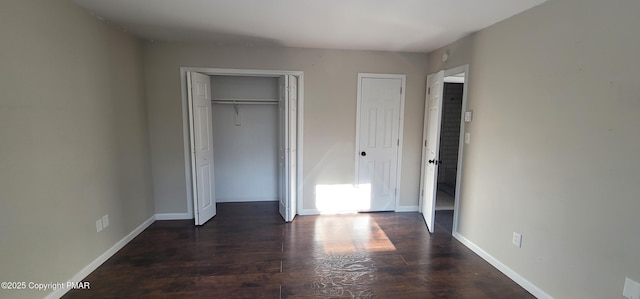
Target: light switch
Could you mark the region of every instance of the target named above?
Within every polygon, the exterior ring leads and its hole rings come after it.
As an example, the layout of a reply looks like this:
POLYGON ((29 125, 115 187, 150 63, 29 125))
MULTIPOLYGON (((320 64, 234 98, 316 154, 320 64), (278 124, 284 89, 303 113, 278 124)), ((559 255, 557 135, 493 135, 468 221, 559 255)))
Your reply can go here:
POLYGON ((472 111, 468 111, 464 113, 464 120, 467 124, 468 123, 472 121, 472 116, 473 112, 472 111))
POLYGON ((109 218, 108 214, 102 217, 103 228, 107 228, 109 225, 109 218))
POLYGON ((512 244, 517 247, 520 248, 521 248, 522 244, 522 236, 520 233, 514 232, 513 233, 512 240, 512 244))
POLYGON ((625 282, 623 290, 623 296, 630 299, 640 299, 640 283, 639 283, 628 278, 625 278, 625 282))

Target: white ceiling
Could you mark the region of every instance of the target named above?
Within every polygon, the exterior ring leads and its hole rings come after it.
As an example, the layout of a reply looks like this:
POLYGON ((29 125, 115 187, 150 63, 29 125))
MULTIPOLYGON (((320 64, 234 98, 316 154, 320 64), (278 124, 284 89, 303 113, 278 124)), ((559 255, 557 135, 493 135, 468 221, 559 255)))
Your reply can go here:
POLYGON ((99 17, 113 23, 142 38, 160 41, 209 42, 238 45, 257 46, 261 45, 314 48, 374 50, 409 52, 428 52, 542 3, 547 0, 315 0, 91 0, 73 0, 78 4, 99 17))

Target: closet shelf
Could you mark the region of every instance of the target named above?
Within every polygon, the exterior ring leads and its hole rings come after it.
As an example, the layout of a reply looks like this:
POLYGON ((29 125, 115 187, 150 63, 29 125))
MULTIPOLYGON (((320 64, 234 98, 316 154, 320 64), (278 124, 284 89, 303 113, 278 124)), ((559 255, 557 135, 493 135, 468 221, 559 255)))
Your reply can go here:
POLYGON ((258 105, 267 104, 265 105, 274 104, 278 104, 279 101, 276 99, 240 99, 214 98, 216 99, 212 99, 212 103, 217 104, 222 104, 243 105, 258 105))

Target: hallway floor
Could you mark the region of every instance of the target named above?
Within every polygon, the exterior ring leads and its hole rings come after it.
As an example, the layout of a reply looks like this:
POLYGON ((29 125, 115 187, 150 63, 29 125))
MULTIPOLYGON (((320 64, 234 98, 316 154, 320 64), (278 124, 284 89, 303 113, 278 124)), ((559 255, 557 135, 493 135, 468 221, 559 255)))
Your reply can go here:
POLYGON ((218 204, 218 215, 201 227, 195 227, 192 221, 157 221, 86 278, 91 284, 91 289, 70 291, 64 298, 405 298, 535 298, 526 291, 439 228, 430 236, 419 213, 369 213, 329 216, 298 216, 292 223, 284 224, 277 211, 277 202, 218 204))

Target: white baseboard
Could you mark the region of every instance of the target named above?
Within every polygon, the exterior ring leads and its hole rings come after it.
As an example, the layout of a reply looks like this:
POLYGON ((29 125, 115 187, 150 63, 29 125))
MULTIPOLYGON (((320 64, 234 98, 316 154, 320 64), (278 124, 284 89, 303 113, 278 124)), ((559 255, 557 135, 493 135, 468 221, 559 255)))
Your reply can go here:
POLYGON ((155 215, 155 219, 158 220, 182 220, 193 219, 193 215, 192 217, 189 213, 161 213, 155 215))
MULTIPOLYGON (((154 215, 148 219, 110 248, 81 270, 75 275, 67 281, 80 282, 112 256, 143 231, 156 220, 156 216, 154 215)), ((61 297, 67 293, 68 289, 64 288, 60 288, 47 295, 44 299, 56 299, 61 297)))
POLYGON ((395 212, 418 212, 419 210, 419 206, 397 206, 395 212))
POLYGON ((313 215, 319 215, 321 214, 319 210, 315 209, 303 209, 299 211, 298 215, 304 216, 313 215))
POLYGON ((454 231, 453 236, 455 238, 482 258, 522 287, 536 297, 540 299, 553 299, 553 297, 545 292, 510 268, 491 255, 459 233, 455 232, 454 231))
MULTIPOLYGON (((417 206, 400 206, 396 208, 395 212, 417 212, 419 211, 419 207, 417 206)), ((316 209, 302 209, 304 210, 299 211, 298 215, 304 216, 313 215, 320 215, 323 213, 322 212, 316 209)))
POLYGON ((252 202, 256 202, 275 201, 279 201, 279 198, 267 197, 255 197, 249 198, 245 197, 241 197, 239 198, 216 198, 216 203, 233 203, 252 202))

